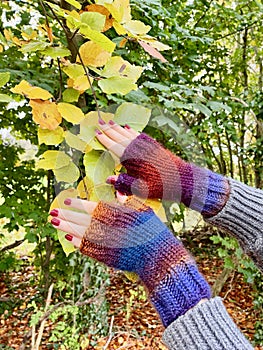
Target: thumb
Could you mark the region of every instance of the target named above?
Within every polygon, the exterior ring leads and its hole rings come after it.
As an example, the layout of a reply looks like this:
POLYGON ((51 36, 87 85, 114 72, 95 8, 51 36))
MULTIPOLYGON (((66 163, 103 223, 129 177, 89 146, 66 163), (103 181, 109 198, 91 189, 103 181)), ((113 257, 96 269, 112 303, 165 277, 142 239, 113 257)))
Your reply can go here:
POLYGON ((143 180, 135 178, 125 173, 123 173, 118 176, 112 176, 108 177, 106 181, 108 184, 112 184, 115 188, 116 190, 127 196, 134 195, 145 198, 149 197, 148 196, 148 187, 146 183, 143 180))

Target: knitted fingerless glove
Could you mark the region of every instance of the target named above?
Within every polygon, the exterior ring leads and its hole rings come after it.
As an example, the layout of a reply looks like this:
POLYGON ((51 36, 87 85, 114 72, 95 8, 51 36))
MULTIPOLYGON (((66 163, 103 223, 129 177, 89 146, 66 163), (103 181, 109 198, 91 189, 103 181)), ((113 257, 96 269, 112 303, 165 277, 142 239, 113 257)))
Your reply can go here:
POLYGON ((130 198, 124 205, 113 203, 100 202, 93 213, 91 223, 82 240, 80 248, 81 252, 104 263, 109 266, 119 269, 137 273, 148 290, 150 299, 160 316, 165 327, 198 303, 201 299, 210 298, 210 287, 204 278, 199 272, 194 260, 187 251, 179 240, 175 238, 165 225, 158 218, 151 209, 134 198, 130 198))
POLYGON ((201 213, 206 217, 210 217, 217 214, 225 204, 227 200, 229 192, 229 185, 226 178, 207 169, 200 168, 193 164, 184 161, 167 150, 152 138, 142 133, 128 145, 120 161, 127 170, 127 174, 120 174, 114 185, 117 190, 128 195, 134 194, 144 198, 160 198, 184 203, 187 206, 201 213))

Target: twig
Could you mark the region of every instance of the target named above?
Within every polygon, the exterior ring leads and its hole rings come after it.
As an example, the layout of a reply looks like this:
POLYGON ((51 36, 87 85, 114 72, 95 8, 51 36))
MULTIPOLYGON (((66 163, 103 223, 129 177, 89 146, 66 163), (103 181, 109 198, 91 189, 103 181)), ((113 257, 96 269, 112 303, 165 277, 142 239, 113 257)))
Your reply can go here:
MULTIPOLYGON (((38 334, 37 340, 35 346, 31 349, 34 350, 39 350, 39 348, 41 341, 44 329, 45 323, 46 323, 46 319, 44 319, 41 323, 38 334)), ((43 311, 47 312, 47 310, 51 302, 51 298, 53 290, 54 284, 51 284, 48 291, 48 295, 46 301, 45 310, 43 311)))
POLYGON ((108 347, 112 339, 113 335, 112 328, 113 328, 114 316, 112 316, 111 319, 109 333, 109 337, 104 347, 103 346, 103 350, 106 350, 108 347))
POLYGON ((13 243, 4 247, 0 250, 0 253, 4 253, 3 252, 14 248, 22 244, 25 240, 26 239, 21 239, 23 240, 16 241, 13 243))
POLYGON ((232 283, 234 279, 235 275, 235 271, 234 269, 233 273, 230 283, 230 287, 226 293, 223 298, 223 300, 225 300, 230 292, 232 291, 233 287, 232 283))
MULTIPOLYGON (((93 87, 91 82, 90 75, 86 66, 85 66, 81 56, 79 52, 78 48, 73 40, 71 40, 71 43, 76 51, 78 57, 84 70, 88 80, 92 93, 95 103, 98 114, 99 119, 102 119, 101 116, 99 107, 98 102, 95 91, 93 87)), ((58 22, 64 31, 66 35, 67 38, 69 39, 67 35, 67 29, 64 24, 58 17, 51 7, 47 4, 54 17, 58 22)), ((73 37, 74 36, 70 37, 73 38, 73 37)))

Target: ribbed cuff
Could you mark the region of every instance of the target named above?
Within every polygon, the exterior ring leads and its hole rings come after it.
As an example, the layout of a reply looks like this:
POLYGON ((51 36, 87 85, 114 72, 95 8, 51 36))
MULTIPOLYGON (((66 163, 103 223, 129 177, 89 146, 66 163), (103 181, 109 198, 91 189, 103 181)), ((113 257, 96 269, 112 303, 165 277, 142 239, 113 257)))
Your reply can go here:
POLYGON ((169 349, 178 350, 253 350, 253 347, 237 327, 227 312, 220 298, 216 297, 205 302, 197 305, 175 321, 166 329, 163 335, 163 341, 169 349))
POLYGON ((230 189, 230 193, 228 201, 221 211, 216 215, 210 218, 205 219, 208 223, 225 229, 233 235, 239 242, 245 253, 252 258, 252 259, 263 273, 263 191, 259 189, 255 189, 235 180, 229 179, 230 189))

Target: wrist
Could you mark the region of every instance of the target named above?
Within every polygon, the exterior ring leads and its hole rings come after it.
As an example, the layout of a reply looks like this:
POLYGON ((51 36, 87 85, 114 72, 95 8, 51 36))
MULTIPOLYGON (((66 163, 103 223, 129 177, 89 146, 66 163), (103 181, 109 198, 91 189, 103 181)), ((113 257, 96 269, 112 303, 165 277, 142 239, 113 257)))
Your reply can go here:
POLYGON ((149 259, 146 258, 146 262, 142 271, 137 272, 148 290, 150 300, 158 313, 164 326, 166 327, 180 316, 184 314, 200 302, 211 297, 211 291, 207 282, 199 272, 194 260, 181 243, 167 230, 161 233, 161 237, 156 237, 156 241, 160 239, 161 244, 154 244, 149 259))

